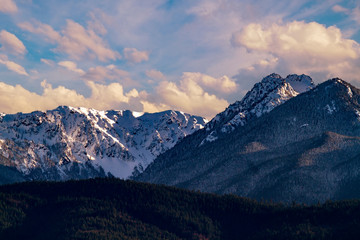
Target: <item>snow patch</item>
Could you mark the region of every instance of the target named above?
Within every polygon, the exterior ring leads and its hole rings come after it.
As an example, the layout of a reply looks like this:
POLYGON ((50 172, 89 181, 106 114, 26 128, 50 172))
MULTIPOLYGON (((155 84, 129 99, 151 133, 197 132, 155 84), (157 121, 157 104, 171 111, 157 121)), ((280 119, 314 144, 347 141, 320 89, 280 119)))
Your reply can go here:
POLYGON ((357 116, 358 121, 360 121, 360 111, 356 109, 355 108, 355 113, 357 116))
POLYGON ((332 100, 330 105, 328 104, 323 108, 326 109, 329 115, 330 114, 334 114, 332 113, 336 111, 336 109, 335 102, 333 101, 332 100))
POLYGON ((136 118, 140 117, 144 115, 144 112, 137 112, 133 111, 132 114, 135 118, 136 118))
POLYGON ((348 85, 347 88, 348 95, 352 98, 353 94, 351 89, 348 85))

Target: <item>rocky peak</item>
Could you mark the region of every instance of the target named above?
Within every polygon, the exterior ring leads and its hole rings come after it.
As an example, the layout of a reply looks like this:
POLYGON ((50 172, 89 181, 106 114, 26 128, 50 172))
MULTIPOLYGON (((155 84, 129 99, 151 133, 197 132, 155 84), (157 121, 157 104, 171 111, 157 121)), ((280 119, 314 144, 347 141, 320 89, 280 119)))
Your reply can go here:
POLYGON ((296 92, 301 93, 309 90, 315 87, 315 85, 312 80, 311 77, 308 76, 303 74, 302 75, 290 74, 292 75, 288 75, 285 79, 286 82, 289 83, 296 92))
POLYGON ((283 103, 289 99, 296 96, 300 93, 307 91, 315 86, 311 78, 305 74, 299 75, 293 74, 288 76, 284 79, 279 74, 273 73, 263 78, 260 82, 255 84, 253 88, 244 96, 242 100, 230 105, 224 112, 218 114, 207 124, 206 129, 209 133, 201 144, 203 144, 207 141, 210 142, 216 140, 221 135, 233 131, 236 127, 245 125, 248 121, 254 117, 259 117, 265 113, 269 112, 277 106, 283 103))

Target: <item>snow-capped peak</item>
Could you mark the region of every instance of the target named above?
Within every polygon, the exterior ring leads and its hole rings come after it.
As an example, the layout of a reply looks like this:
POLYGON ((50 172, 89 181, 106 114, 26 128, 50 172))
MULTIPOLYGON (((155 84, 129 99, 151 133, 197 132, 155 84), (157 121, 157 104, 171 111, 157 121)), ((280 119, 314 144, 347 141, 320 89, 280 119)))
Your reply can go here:
POLYGON ((84 178, 94 176, 105 175, 109 173, 117 177, 126 178, 130 176, 134 170, 140 172, 150 164, 156 156, 174 146, 177 141, 203 127, 207 121, 203 118, 176 111, 168 111, 156 113, 140 113, 127 110, 121 111, 114 110, 106 111, 100 111, 93 109, 61 106, 55 109, 44 112, 39 111, 25 114, 21 113, 0 115, 0 155, 8 158, 10 162, 8 165, 14 167, 30 179, 60 180, 72 178, 84 178))
POLYGON ((269 112, 277 106, 283 103, 289 99, 296 96, 301 93, 307 91, 315 86, 311 78, 306 75, 297 75, 295 74, 289 75, 284 79, 279 74, 273 73, 268 76, 263 78, 260 82, 256 83, 252 89, 244 96, 242 100, 230 105, 224 112, 218 114, 206 125, 206 129, 209 133, 202 143, 214 141, 221 135, 232 131, 239 126, 243 126, 251 119, 255 117, 259 117, 265 113, 269 112))

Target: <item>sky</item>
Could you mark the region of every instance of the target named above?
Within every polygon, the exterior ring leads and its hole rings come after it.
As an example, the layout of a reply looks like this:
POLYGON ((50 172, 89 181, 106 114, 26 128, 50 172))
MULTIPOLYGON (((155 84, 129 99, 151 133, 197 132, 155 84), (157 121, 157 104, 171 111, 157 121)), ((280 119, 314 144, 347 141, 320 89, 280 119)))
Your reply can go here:
POLYGON ((82 0, 75 1, 67 0, 0 0, 0 112, 11 113, 53 109, 60 105, 108 110, 112 109, 154 112, 172 109, 211 118, 232 103, 241 99, 254 84, 273 72, 285 77, 289 74, 308 74, 317 84, 333 77, 339 77, 360 88, 360 4, 358 0, 349 1, 333 0, 299 0, 295 1, 253 0, 82 0))

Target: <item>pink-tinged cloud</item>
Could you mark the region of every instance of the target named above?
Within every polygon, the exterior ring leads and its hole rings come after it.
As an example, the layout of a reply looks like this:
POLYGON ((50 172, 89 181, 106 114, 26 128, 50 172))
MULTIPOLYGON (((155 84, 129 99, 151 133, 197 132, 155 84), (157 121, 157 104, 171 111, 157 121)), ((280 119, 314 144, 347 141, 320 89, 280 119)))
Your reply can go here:
POLYGON ((39 34, 45 36, 46 40, 52 43, 55 43, 60 41, 61 39, 61 35, 50 26, 50 25, 42 23, 37 21, 33 21, 33 23, 27 22, 23 22, 18 24, 18 25, 20 28, 29 32, 39 34))
POLYGON ((15 13, 19 10, 18 9, 14 1, 12 0, 0 0, 0 12, 9 13, 15 13))
POLYGON ((254 73, 265 69, 278 72, 289 73, 321 74, 325 81, 327 77, 340 76, 349 80, 359 79, 356 70, 359 64, 360 54, 360 45, 356 41, 345 38, 342 34, 341 30, 334 26, 327 27, 315 22, 309 23, 294 21, 283 25, 275 24, 268 27, 253 23, 246 26, 240 31, 234 34, 232 38, 232 44, 237 47, 244 47, 249 51, 264 54, 270 59, 277 60, 262 64, 258 63, 250 67, 249 70, 253 69, 254 73))
POLYGON ((10 33, 5 30, 2 30, 0 33, 0 40, 1 50, 11 54, 18 55, 23 55, 27 52, 26 48, 22 42, 22 41, 17 38, 14 34, 10 33))
POLYGON ((50 66, 54 66, 55 65, 54 61, 47 59, 41 58, 40 61, 45 64, 50 66))
POLYGON ((6 66, 9 70, 14 72, 20 75, 29 76, 29 75, 24 68, 20 65, 12 61, 8 60, 8 57, 5 55, 0 55, 0 64, 2 64, 6 66))
POLYGON ((125 48, 124 51, 124 55, 127 60, 133 63, 139 63, 144 61, 148 61, 149 59, 149 53, 146 51, 140 51, 135 48, 125 48))
POLYGON ((19 85, 14 86, 1 82, 0 83, 0 111, 6 113, 29 112, 37 110, 44 110, 53 109, 60 105, 64 105, 78 107, 85 107, 105 110, 114 109, 125 109, 134 108, 138 105, 137 111, 141 111, 142 109, 138 92, 134 89, 128 92, 124 92, 122 85, 118 83, 114 83, 107 85, 98 84, 93 82, 88 82, 87 85, 91 92, 91 97, 86 97, 71 89, 61 86, 54 88, 45 79, 41 84, 43 91, 41 95, 30 91, 19 85))
POLYGON ((142 102, 146 111, 159 111, 167 109, 171 109, 180 110, 188 113, 200 115, 209 118, 224 110, 229 104, 226 100, 219 97, 204 90, 200 83, 196 82, 198 79, 187 77, 183 77, 179 84, 174 82, 164 81, 160 82, 156 89, 155 93, 148 95, 142 102))
POLYGON ((146 73, 145 73, 147 77, 148 77, 155 80, 165 80, 166 78, 163 73, 157 70, 153 69, 151 70, 146 71, 146 73))
POLYGON ((334 5, 332 8, 333 11, 336 12, 341 12, 346 13, 350 11, 348 9, 343 7, 339 5, 334 5))
POLYGON ((225 94, 234 92, 237 90, 237 86, 236 82, 232 80, 228 77, 227 76, 223 76, 219 78, 215 78, 211 76, 204 74, 196 72, 184 72, 182 78, 184 83, 186 81, 191 81, 196 83, 200 86, 206 90, 209 90, 213 92, 219 93, 223 93, 225 94))
POLYGON ((58 65, 63 67, 73 72, 77 73, 81 75, 85 74, 85 73, 82 69, 78 68, 76 63, 72 61, 62 61, 58 63, 58 65))
POLYGON ((86 72, 82 77, 83 79, 87 81, 100 82, 105 82, 105 80, 115 80, 119 81, 124 79, 128 79, 130 82, 130 73, 126 71, 119 69, 114 65, 110 64, 112 65, 104 66, 98 66, 89 68, 86 72))
POLYGON ((56 51, 60 53, 66 53, 71 57, 77 60, 83 59, 89 57, 98 59, 104 62, 111 60, 121 59, 121 55, 117 52, 110 49, 107 45, 105 41, 91 29, 87 29, 78 23, 68 19, 65 27, 60 33, 56 31, 49 25, 45 24, 35 21, 33 23, 25 22, 18 24, 19 27, 27 31, 45 36, 48 41, 52 43, 56 43, 58 45, 56 51))
POLYGON ((314 22, 307 23, 295 21, 284 25, 273 24, 271 27, 265 28, 259 24, 249 24, 239 32, 238 32, 233 35, 232 43, 236 46, 242 46, 250 50, 266 52, 272 53, 276 55, 292 55, 297 58, 300 57, 310 57, 323 59, 336 58, 336 62, 340 59, 351 59, 358 58, 359 54, 359 44, 352 40, 343 38, 341 31, 336 27, 333 26, 327 27, 321 24, 314 22))

